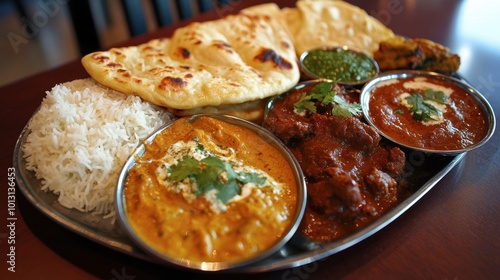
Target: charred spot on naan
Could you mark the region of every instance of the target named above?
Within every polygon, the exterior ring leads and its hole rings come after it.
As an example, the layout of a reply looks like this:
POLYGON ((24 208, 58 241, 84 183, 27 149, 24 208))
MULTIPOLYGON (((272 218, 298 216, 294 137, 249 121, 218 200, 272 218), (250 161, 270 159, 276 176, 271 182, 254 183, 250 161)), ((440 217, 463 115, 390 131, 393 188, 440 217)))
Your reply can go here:
POLYGON ((227 53, 232 53, 234 52, 232 48, 227 42, 220 40, 215 40, 213 44, 212 45, 217 48, 229 52, 227 53))
POLYGON ((151 46, 148 45, 141 48, 142 51, 146 51, 150 52, 149 51, 153 52, 157 52, 159 50, 151 46))
POLYGON ((251 14, 253 15, 246 15, 250 21, 248 26, 249 26, 253 29, 257 29, 257 25, 261 27, 262 28, 267 28, 266 23, 272 20, 270 16, 265 14, 263 15, 251 14), (265 23, 261 22, 263 21, 267 22, 265 23))
POLYGON ((166 66, 162 67, 155 67, 148 70, 148 74, 149 73, 153 75, 161 75, 165 73, 171 73, 173 72, 175 68, 171 66, 166 66))
POLYGON ((191 54, 189 50, 185 48, 178 48, 178 53, 182 58, 187 59, 189 58, 191 54))
POLYGON ((158 86, 159 88, 160 89, 166 91, 164 90, 173 89, 178 89, 186 86, 187 84, 188 83, 181 78, 179 77, 172 77, 168 76, 164 78, 163 78, 158 86))
POLYGON ((113 49, 111 49, 110 52, 116 56, 122 59, 126 58, 126 55, 122 52, 115 48, 113 49))
POLYGON ((123 65, 119 63, 111 62, 109 63, 108 64, 107 62, 106 67, 111 68, 117 68, 119 70, 123 68, 123 65))
POLYGON ((183 47, 177 47, 172 54, 173 54, 173 56, 181 60, 185 60, 190 58, 191 54, 191 52, 187 49, 183 47))
POLYGON ((273 63, 276 68, 279 69, 283 70, 292 69, 293 65, 288 61, 282 57, 272 49, 262 48, 260 52, 260 53, 255 56, 255 59, 263 63, 269 62, 273 63))
MULTIPOLYGON (((191 43, 194 45, 198 45, 204 42, 199 38, 203 38, 202 34, 195 30, 185 32, 183 40, 191 43)), ((198 29, 200 25, 200 24, 196 22, 188 25, 188 27, 193 27, 193 29, 198 29)))
POLYGON ((93 59, 98 62, 96 63, 103 64, 110 60, 109 56, 98 54, 100 53, 96 53, 92 55, 92 59, 93 59))
POLYGON ((125 69, 118 69, 117 72, 123 77, 127 78, 131 78, 131 74, 130 71, 129 71, 125 69))
POLYGON ((289 49, 291 47, 291 43, 286 41, 282 41, 284 42, 281 42, 283 48, 285 49, 289 49))
POLYGON ((113 79, 114 81, 120 84, 127 84, 128 82, 124 80, 119 78, 120 77, 114 76, 113 79))
POLYGON ((126 69, 118 69, 117 72, 124 80, 118 77, 115 77, 115 80, 119 80, 122 83, 126 83, 126 81, 130 81, 135 84, 140 85, 143 83, 142 79, 138 78, 133 76, 131 72, 126 69))

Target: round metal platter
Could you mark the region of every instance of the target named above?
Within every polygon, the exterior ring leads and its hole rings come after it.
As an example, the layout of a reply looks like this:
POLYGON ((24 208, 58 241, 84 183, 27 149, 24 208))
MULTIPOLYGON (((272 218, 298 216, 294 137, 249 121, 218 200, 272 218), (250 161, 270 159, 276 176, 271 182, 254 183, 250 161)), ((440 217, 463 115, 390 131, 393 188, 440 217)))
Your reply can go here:
MULTIPOLYGON (((364 240, 380 230, 393 221, 413 205, 422 197, 456 165, 465 156, 465 152, 454 156, 442 156, 428 155, 421 153, 418 165, 412 166, 412 171, 407 174, 402 182, 410 192, 408 197, 378 219, 364 228, 335 241, 324 244, 316 244, 298 233, 276 253, 264 259, 230 271, 245 272, 259 272, 283 269, 304 265, 324 258, 346 249, 364 240)), ((23 156, 22 147, 25 142, 29 132, 26 126, 19 137, 15 147, 13 159, 18 187, 28 200, 32 204, 45 215, 59 224, 80 235, 93 241, 115 250, 135 257, 153 262, 158 262, 137 247, 127 236, 118 223, 112 224, 109 219, 89 213, 84 213, 74 209, 69 209, 60 205, 55 194, 41 190, 41 183, 34 173, 26 169, 26 163, 23 156)), ((410 156, 416 156, 408 152, 410 156)))

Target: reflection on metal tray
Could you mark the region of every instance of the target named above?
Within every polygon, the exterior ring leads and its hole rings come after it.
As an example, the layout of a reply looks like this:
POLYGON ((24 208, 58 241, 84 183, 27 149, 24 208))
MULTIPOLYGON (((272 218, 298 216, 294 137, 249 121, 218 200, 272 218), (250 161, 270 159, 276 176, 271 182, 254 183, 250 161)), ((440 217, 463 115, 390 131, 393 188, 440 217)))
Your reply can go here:
MULTIPOLYGON (((307 264, 334 254, 358 243, 372 235, 393 221, 420 199, 456 165, 464 157, 465 153, 454 156, 443 156, 427 155, 423 153, 407 151, 407 163, 405 176, 402 182, 408 191, 407 197, 384 215, 366 227, 354 233, 332 242, 319 245, 298 234, 277 253, 263 260, 238 269, 239 272, 259 272, 289 268, 307 264)), ((29 132, 25 126, 16 144, 13 158, 18 186, 21 191, 32 204, 40 211, 56 222, 80 235, 117 251, 142 259, 154 262, 154 260, 137 248, 121 229, 118 223, 112 225, 109 220, 105 220, 100 216, 65 208, 57 202, 57 196, 50 192, 41 191, 41 184, 33 172, 26 170, 26 163, 21 149, 29 132)))

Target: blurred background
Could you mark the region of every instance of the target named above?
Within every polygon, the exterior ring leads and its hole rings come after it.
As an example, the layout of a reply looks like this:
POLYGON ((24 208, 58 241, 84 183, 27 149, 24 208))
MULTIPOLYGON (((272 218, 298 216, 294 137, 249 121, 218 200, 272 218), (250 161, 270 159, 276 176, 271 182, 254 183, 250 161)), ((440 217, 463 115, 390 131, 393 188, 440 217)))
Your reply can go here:
MULTIPOLYGON (((0 87, 26 77, 80 58, 84 54, 96 49, 107 49, 133 36, 215 9, 220 17, 231 12, 231 6, 243 3, 248 6, 253 2, 249 0, 0 0, 0 87), (76 15, 80 24, 75 33, 71 15, 76 15)), ((486 77, 477 74, 472 70, 491 64, 500 54, 500 37, 490 31, 498 26, 499 21, 496 12, 500 7, 500 1, 482 0, 418 0, 422 5, 415 5, 417 0, 388 0, 375 2, 382 6, 375 6, 365 0, 347 0, 356 5, 362 2, 369 7, 368 12, 378 18, 385 24, 391 26, 396 33, 411 37, 425 36, 429 39, 438 41, 460 55, 462 64, 459 72, 474 84, 492 91, 492 87, 498 84, 498 71, 486 77), (440 28, 426 30, 425 35, 418 32, 419 28, 401 23, 409 20, 398 17, 398 13, 388 14, 387 7, 399 1, 405 1, 405 9, 423 9, 428 15, 427 19, 411 18, 415 25, 421 24, 423 20, 432 24, 442 25, 440 28), (452 18, 446 18, 435 8, 444 3, 456 7, 456 12, 452 18), (475 49, 488 55, 480 56, 471 49, 475 49), (489 57, 493 59, 484 60, 477 57, 489 57)), ((411 11, 404 14, 412 16, 411 11)))
POLYGON ((97 49, 106 49, 123 41, 132 36, 139 35, 146 32, 213 9, 224 7, 243 0, 173 0, 169 1, 153 0, 91 0, 87 1, 77 0, 0 0, 0 87, 45 70, 56 67, 79 58, 84 54, 97 49), (81 24, 76 28, 80 38, 76 38, 71 15, 77 15, 81 24), (165 14, 156 14, 158 10, 165 11, 165 14))

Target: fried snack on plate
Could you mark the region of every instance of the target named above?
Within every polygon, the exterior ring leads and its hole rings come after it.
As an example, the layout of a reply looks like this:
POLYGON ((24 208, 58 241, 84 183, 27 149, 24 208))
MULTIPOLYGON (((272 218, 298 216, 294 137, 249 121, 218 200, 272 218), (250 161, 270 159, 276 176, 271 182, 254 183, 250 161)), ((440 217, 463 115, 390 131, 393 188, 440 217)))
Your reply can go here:
POLYGON ((199 23, 192 23, 176 30, 171 38, 155 39, 140 45, 112 49, 89 54, 82 58, 82 63, 90 76, 100 83, 115 90, 131 95, 136 95, 154 104, 168 108, 172 113, 181 116, 210 112, 232 114, 251 120, 262 116, 264 109, 264 99, 286 91, 298 82, 300 74, 293 45, 287 34, 277 21, 266 15, 247 15, 239 14, 228 16, 222 19, 199 23))
POLYGON ((456 72, 459 68, 460 64, 460 58, 457 54, 451 53, 449 49, 437 43, 427 39, 419 38, 411 39, 400 36, 397 36, 388 40, 381 42, 379 49, 374 53, 374 57, 378 64, 381 71, 397 70, 408 69, 432 71, 446 73, 456 72))
POLYGON ((377 19, 371 16, 364 10, 356 6, 342 1, 322 0, 301 0, 296 3, 296 7, 280 9, 276 4, 272 3, 253 6, 243 11, 245 13, 267 14, 273 16, 280 22, 292 39, 297 55, 309 50, 322 47, 339 47, 346 46, 351 49, 372 55, 378 48, 380 42, 388 39, 394 37, 393 31, 385 26, 377 19))

